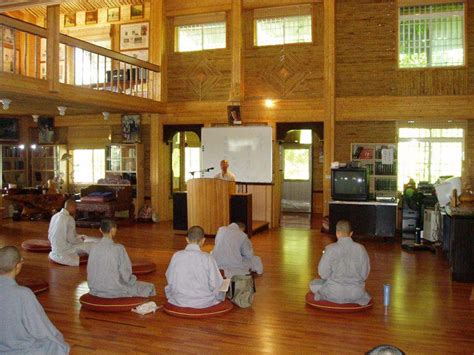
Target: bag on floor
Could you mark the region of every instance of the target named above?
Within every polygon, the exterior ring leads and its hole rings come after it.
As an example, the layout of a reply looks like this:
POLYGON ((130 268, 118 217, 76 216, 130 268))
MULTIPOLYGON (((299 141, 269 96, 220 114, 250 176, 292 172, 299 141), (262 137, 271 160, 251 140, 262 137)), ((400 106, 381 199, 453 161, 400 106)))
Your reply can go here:
POLYGON ((250 274, 246 275, 234 275, 231 280, 231 282, 227 296, 232 302, 241 308, 246 308, 251 307, 253 301, 255 290, 255 284, 253 276, 250 274))

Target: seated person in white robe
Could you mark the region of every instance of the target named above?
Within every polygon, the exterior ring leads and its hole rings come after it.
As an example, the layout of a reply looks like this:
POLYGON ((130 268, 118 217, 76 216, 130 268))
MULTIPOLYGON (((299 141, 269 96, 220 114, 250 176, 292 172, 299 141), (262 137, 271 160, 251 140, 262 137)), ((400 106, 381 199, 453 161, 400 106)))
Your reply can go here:
POLYGON ((184 250, 176 252, 172 258, 166 273, 167 284, 165 291, 168 302, 174 305, 182 307, 199 308, 206 308, 217 304, 223 301, 225 297, 225 293, 219 291, 223 281, 215 260, 212 256, 200 249, 203 245, 205 240, 203 228, 197 226, 192 226, 188 231, 186 240, 188 244, 184 250))
POLYGON ((48 238, 51 243, 52 250, 49 255, 52 260, 61 264, 72 266, 79 266, 79 254, 88 254, 93 243, 89 242, 84 242, 85 238, 84 236, 77 236, 76 227, 74 216, 76 212, 76 202, 73 200, 67 200, 62 210, 54 215, 51 219, 48 232, 48 238))
POLYGON ((68 344, 64 340, 62 335, 55 327, 48 318, 33 292, 28 288, 18 285, 15 280, 16 276, 20 273, 23 262, 17 247, 7 246, 0 249, 0 353, 17 354, 68 354, 70 349, 68 344))
POLYGON ((87 277, 90 294, 98 297, 109 298, 134 297, 144 297, 153 296, 156 294, 154 285, 147 282, 137 281, 137 277, 132 274, 132 266, 128 255, 123 245, 114 243, 114 238, 117 231, 117 226, 115 221, 108 219, 101 220, 101 231, 103 235, 102 239, 93 245, 90 251, 87 269, 87 277))
POLYGON ((241 223, 240 224, 232 223, 228 226, 220 227, 215 238, 215 245, 212 254, 216 261, 219 268, 223 270, 227 278, 230 278, 235 275, 244 275, 250 272, 255 272, 259 274, 263 274, 263 265, 261 259, 253 254, 253 247, 251 242, 247 235, 244 231, 246 226, 241 223))
POLYGON ((324 300, 342 304, 343 303, 355 303, 361 305, 366 305, 370 302, 371 298, 365 290, 365 283, 370 271, 370 263, 368 255, 365 248, 360 244, 353 241, 351 237, 353 233, 350 223, 345 220, 340 220, 336 226, 336 230, 337 242, 326 246, 324 253, 319 263, 318 270, 321 279, 315 279, 310 284, 310 288, 315 296, 315 300, 324 300))

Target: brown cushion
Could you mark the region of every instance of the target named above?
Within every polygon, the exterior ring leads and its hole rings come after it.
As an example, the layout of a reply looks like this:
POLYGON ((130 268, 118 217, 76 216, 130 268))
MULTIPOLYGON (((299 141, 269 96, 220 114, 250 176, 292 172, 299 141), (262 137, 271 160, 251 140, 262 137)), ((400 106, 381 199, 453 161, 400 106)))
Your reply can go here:
POLYGON ((100 312, 124 312, 129 311, 134 308, 148 301, 148 298, 138 297, 110 298, 104 298, 98 297, 87 293, 82 295, 79 300, 83 308, 88 310, 100 312))
POLYGON ((311 291, 306 294, 306 303, 310 306, 323 311, 332 312, 342 312, 347 313, 360 312, 372 308, 373 304, 372 300, 366 305, 361 305, 353 303, 349 303, 341 304, 323 300, 318 301, 314 299, 314 295, 311 291))
POLYGON ((24 241, 21 245, 21 247, 25 250, 32 252, 50 252, 51 250, 51 245, 49 240, 45 239, 32 239, 24 241))
POLYGON ((207 318, 215 316, 229 312, 233 309, 233 304, 230 300, 226 299, 224 301, 218 304, 211 307, 199 309, 195 308, 184 307, 180 307, 172 304, 168 302, 166 302, 163 308, 164 312, 170 315, 178 317, 189 318, 207 318))
POLYGON ((36 294, 40 293, 49 289, 49 284, 45 281, 41 279, 29 278, 21 278, 16 282, 20 285, 29 288, 36 294))
MULTIPOLYGON (((80 256, 79 254, 79 265, 83 265, 87 264, 89 255, 85 254, 81 254, 80 256)), ((68 266, 70 265, 62 264, 53 260, 49 257, 48 256, 49 261, 55 264, 61 265, 64 266, 68 266)))
POLYGON ((147 261, 134 261, 136 262, 132 262, 132 273, 136 275, 141 275, 151 273, 156 271, 157 267, 155 263, 147 261))

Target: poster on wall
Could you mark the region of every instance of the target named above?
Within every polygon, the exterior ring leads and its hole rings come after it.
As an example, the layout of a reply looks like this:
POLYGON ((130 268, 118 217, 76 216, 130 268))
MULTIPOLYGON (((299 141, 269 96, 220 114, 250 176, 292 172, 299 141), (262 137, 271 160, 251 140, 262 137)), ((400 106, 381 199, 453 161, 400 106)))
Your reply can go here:
POLYGON ((242 123, 241 117, 240 106, 236 105, 231 105, 227 107, 228 119, 229 126, 230 125, 241 125, 242 123))
POLYGON ((141 115, 122 115, 122 134, 124 143, 135 143, 141 141, 140 132, 140 121, 141 115))
POLYGON ((39 134, 38 141, 40 144, 44 144, 53 143, 54 141, 54 118, 52 117, 40 117, 38 120, 38 124, 39 134))
POLYGON ((143 22, 141 23, 126 24, 120 26, 120 50, 124 50, 139 49, 148 48, 149 42, 149 22, 143 22))
POLYGON ((0 120, 0 142, 11 141, 18 141, 19 139, 19 128, 18 119, 14 118, 3 118, 1 119, 0 120))
POLYGON ((143 61, 148 61, 149 59, 149 53, 148 49, 143 49, 139 50, 135 50, 123 51, 121 53, 132 57, 143 61))

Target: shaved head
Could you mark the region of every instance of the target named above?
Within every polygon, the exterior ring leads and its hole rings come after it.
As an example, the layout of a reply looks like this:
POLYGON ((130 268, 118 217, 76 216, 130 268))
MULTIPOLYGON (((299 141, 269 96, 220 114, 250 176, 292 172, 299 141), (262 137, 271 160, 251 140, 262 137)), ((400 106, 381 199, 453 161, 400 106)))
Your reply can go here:
POLYGON ((198 243, 204 238, 205 234, 203 228, 199 226, 192 226, 188 231, 187 235, 188 241, 194 243, 198 243))
POLYGON ((72 215, 74 215, 76 213, 76 209, 77 205, 75 200, 71 199, 67 199, 64 205, 64 208, 72 215))
POLYGON ((0 274, 6 274, 11 272, 21 260, 21 256, 19 251, 16 247, 12 246, 7 246, 0 249, 0 274))
POLYGON ((339 233, 344 236, 348 236, 350 235, 352 231, 352 227, 349 221, 345 220, 341 220, 337 222, 336 227, 336 233, 339 233))

